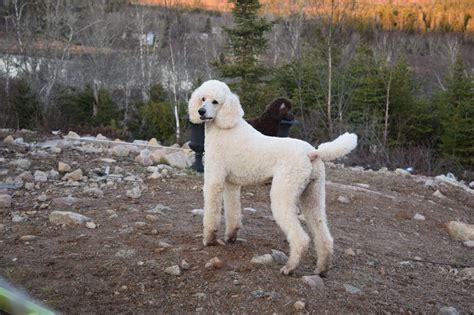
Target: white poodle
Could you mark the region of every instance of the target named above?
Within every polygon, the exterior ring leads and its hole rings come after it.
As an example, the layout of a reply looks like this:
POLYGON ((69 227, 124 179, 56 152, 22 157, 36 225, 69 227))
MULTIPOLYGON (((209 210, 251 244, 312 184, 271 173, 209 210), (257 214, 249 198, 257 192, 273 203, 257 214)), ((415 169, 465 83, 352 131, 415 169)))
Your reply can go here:
POLYGON ((238 98, 225 83, 215 80, 211 80, 204 83, 192 93, 188 108, 190 120, 194 123, 205 123, 204 220, 203 245, 211 245, 215 243, 221 214, 222 202, 224 202, 226 231, 225 242, 234 242, 241 227, 241 215, 240 190, 241 186, 262 183, 272 179, 271 195, 271 210, 276 221, 285 234, 290 246, 290 253, 288 263, 281 269, 281 273, 288 275, 297 267, 303 253, 308 247, 310 239, 303 229, 298 218, 298 208, 301 208, 313 237, 318 256, 316 274, 324 274, 330 266, 333 253, 333 240, 327 225, 325 209, 325 175, 324 160, 332 160, 347 154, 357 146, 357 135, 346 133, 332 142, 320 145, 317 150, 309 144, 298 139, 270 137, 258 132, 243 119, 244 113, 238 98))

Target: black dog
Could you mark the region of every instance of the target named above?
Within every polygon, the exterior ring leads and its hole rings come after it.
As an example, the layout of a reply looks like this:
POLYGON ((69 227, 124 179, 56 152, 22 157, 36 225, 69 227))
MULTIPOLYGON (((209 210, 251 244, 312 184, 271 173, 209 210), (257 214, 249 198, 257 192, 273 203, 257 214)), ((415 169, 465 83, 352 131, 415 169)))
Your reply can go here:
POLYGON ((292 108, 292 104, 290 100, 284 97, 279 97, 274 100, 266 106, 265 110, 258 118, 248 121, 254 128, 263 134, 269 136, 277 136, 279 128, 279 125, 282 120, 294 120, 294 116, 288 111, 292 108))

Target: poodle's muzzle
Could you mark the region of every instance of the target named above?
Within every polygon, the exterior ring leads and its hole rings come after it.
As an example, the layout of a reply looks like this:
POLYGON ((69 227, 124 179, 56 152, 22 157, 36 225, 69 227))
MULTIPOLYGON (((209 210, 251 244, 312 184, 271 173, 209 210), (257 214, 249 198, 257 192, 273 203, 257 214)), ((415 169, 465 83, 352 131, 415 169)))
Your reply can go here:
POLYGON ((206 101, 201 105, 203 106, 198 109, 198 114, 200 115, 200 119, 204 121, 211 120, 213 119, 215 114, 214 112, 215 110, 213 106, 206 101))

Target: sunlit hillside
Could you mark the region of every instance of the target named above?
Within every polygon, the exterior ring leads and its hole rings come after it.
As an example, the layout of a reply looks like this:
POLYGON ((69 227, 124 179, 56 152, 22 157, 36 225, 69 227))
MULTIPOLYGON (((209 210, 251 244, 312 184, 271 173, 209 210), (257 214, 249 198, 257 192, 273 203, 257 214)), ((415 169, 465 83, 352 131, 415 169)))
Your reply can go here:
MULTIPOLYGON (((333 1, 327 0, 301 0, 281 1, 262 0, 262 13, 276 15, 287 15, 304 13, 308 15, 328 15, 332 13, 335 20, 348 19, 386 30, 404 30, 411 31, 474 32, 474 1, 470 0, 362 0, 337 0, 333 1)), ((220 11, 228 11, 232 8, 232 4, 226 1, 212 0, 130 0, 130 4, 143 5, 158 5, 197 8, 220 11)))

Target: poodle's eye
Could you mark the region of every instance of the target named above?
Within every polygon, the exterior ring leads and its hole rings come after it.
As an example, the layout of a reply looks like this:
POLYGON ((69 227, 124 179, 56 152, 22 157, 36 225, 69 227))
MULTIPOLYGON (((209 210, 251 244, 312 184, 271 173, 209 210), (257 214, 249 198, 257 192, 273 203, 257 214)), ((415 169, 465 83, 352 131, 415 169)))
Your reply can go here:
POLYGON ((217 100, 213 100, 212 103, 213 104, 217 105, 218 103, 218 101, 217 100))
POLYGON ((202 97, 202 101, 204 102, 205 101, 205 97, 202 97))

